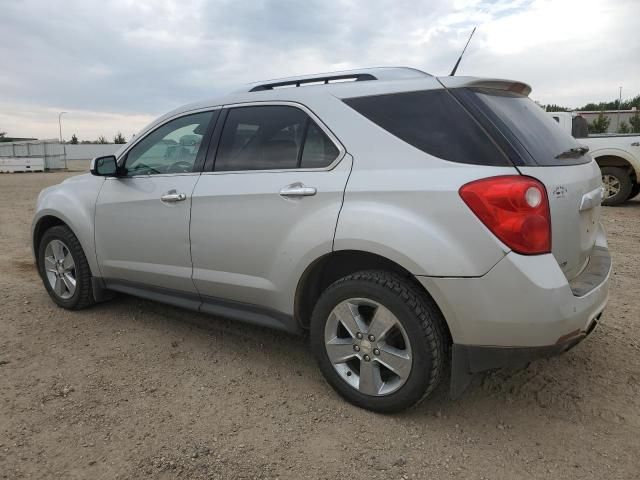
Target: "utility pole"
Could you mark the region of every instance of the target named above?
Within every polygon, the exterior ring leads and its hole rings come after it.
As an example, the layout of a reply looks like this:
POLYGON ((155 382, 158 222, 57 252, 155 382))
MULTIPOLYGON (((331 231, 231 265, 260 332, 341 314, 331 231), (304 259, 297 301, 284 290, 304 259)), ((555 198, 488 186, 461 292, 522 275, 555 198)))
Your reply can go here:
POLYGON ((59 138, 61 144, 63 141, 62 136, 61 121, 61 117, 64 113, 65 114, 69 112, 61 111, 63 112, 59 112, 58 116, 59 122, 59 138))
POLYGON ((620 124, 621 104, 622 90, 622 86, 620 86, 619 89, 619 100, 618 107, 617 122, 616 133, 620 132, 619 131, 620 124))
POLYGON ((65 165, 65 171, 67 168, 66 149, 63 143, 62 135, 61 122, 61 116, 66 113, 68 113, 69 112, 61 111, 63 112, 59 112, 58 118, 59 122, 59 136, 60 144, 62 145, 65 165))

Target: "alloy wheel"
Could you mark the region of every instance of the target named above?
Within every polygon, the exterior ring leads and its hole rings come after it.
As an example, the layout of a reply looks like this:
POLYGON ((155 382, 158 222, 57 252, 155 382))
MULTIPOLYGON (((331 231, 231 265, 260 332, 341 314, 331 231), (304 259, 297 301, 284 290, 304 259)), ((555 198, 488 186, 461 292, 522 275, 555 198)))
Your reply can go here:
POLYGON ((610 174, 602 175, 602 181, 604 189, 604 194, 605 198, 609 198, 613 197, 619 193, 621 188, 620 180, 616 177, 610 174))
POLYGON ((47 279, 55 295, 62 299, 70 299, 75 293, 77 284, 75 262, 71 253, 67 245, 59 239, 53 239, 46 245, 44 256, 44 268, 47 279))
POLYGON ((398 390, 407 380, 411 372, 413 360, 411 348, 407 333, 397 317, 383 305, 373 300, 364 298, 350 298, 339 303, 331 312, 325 327, 325 346, 327 355, 335 370, 346 383, 363 394, 373 396, 381 396, 390 394, 398 390))

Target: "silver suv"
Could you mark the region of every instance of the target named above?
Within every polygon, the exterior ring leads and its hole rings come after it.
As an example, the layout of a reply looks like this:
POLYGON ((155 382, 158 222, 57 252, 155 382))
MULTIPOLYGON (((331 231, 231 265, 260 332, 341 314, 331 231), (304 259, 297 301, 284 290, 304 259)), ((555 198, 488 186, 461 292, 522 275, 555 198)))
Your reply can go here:
POLYGON ((311 348, 327 381, 349 402, 375 411, 399 411, 425 398, 450 371, 452 395, 461 394, 474 373, 567 351, 593 330, 607 302, 611 263, 600 219, 602 192, 599 167, 579 144, 528 98, 530 86, 514 81, 460 77, 438 78, 410 68, 380 68, 307 76, 257 83, 224 97, 179 108, 153 122, 115 156, 93 159, 90 174, 77 176, 41 192, 33 225, 33 247, 45 288, 58 306, 80 309, 120 292, 293 333, 309 332, 311 348))

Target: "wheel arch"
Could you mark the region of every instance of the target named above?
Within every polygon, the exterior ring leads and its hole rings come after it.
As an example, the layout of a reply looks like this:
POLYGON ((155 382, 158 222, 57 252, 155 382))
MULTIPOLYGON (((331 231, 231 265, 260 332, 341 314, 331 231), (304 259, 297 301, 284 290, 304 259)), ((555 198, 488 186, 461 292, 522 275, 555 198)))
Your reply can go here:
MULTIPOLYGON (((304 329, 308 329, 310 317, 317 300, 325 289, 335 281, 347 275, 364 270, 382 270, 395 273, 405 278, 420 290, 430 297, 441 311, 443 310, 431 294, 416 278, 409 270, 394 261, 374 253, 358 250, 338 250, 323 255, 310 264, 299 279, 295 294, 294 309, 294 317, 304 329)), ((451 332, 445 317, 447 341, 451 344, 451 332)))
POLYGON ((599 167, 614 167, 623 168, 627 170, 633 182, 638 182, 638 173, 631 160, 618 152, 614 153, 605 151, 601 152, 598 152, 598 156, 594 156, 594 159, 599 167))
POLYGON ((42 238, 47 230, 55 226, 64 226, 70 229, 72 233, 76 236, 82 248, 87 259, 92 276, 96 276, 95 271, 95 267, 91 261, 93 257, 81 238, 68 220, 61 215, 55 212, 43 212, 39 217, 34 220, 32 231, 32 247, 35 260, 38 261, 38 251, 42 238))
POLYGON ((32 244, 33 250, 36 256, 38 251, 41 240, 45 232, 51 228, 58 225, 62 225, 68 227, 73 231, 66 222, 57 216, 49 214, 47 214, 38 219, 34 225, 33 229, 32 240, 32 244))

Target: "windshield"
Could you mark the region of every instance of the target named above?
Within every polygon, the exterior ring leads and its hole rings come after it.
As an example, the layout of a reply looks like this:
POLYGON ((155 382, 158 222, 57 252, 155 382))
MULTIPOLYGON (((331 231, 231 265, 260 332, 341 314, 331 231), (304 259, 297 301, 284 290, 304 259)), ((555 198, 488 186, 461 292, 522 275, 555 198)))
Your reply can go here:
MULTIPOLYGON (((582 152, 577 150, 580 146, 572 136, 562 130, 556 121, 552 118, 540 107, 529 98, 515 93, 500 90, 474 89, 474 95, 484 107, 488 107, 491 119, 498 128, 505 134, 505 129, 511 133, 526 151, 536 165, 563 165, 581 163, 588 163, 591 159, 582 152)), ((528 159, 523 158, 526 164, 528 159)))

